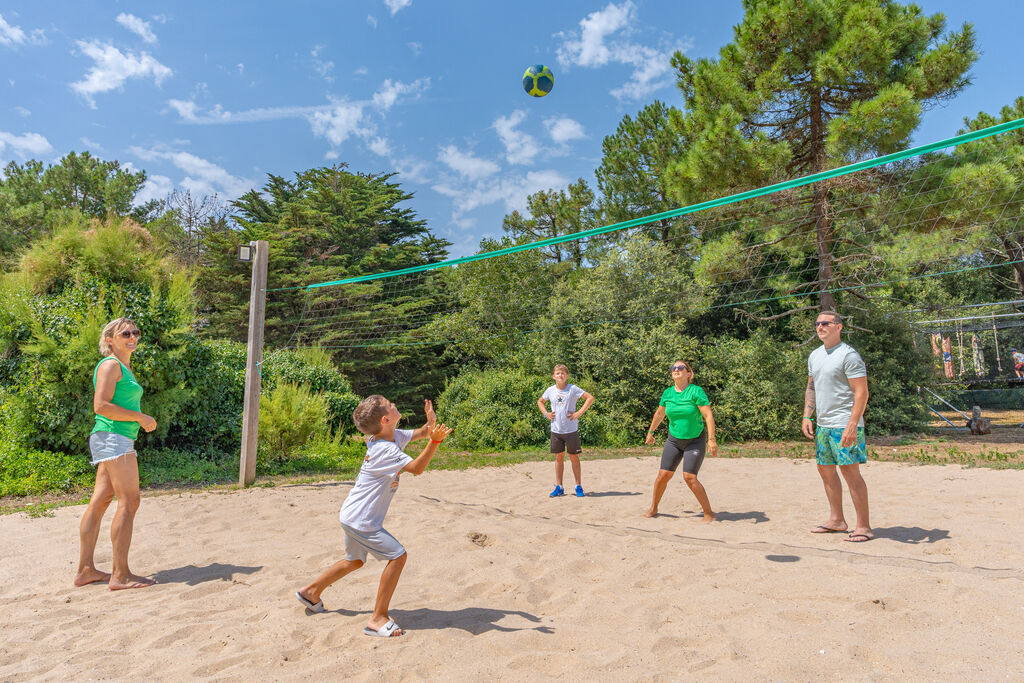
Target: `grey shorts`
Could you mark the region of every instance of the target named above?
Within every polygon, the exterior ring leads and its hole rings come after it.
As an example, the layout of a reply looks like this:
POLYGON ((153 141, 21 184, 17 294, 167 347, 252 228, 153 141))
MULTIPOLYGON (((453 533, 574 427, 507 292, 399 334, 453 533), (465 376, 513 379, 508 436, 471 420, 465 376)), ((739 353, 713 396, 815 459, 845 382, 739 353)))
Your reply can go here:
POLYGON ((130 452, 135 453, 133 440, 120 434, 102 431, 91 434, 89 440, 89 446, 92 457, 91 464, 95 466, 102 462, 118 458, 130 452))
POLYGON ((570 454, 580 454, 582 449, 578 432, 562 434, 552 432, 550 439, 550 452, 556 454, 562 453, 564 451, 570 454))
POLYGON ((368 554, 372 554, 377 560, 391 560, 396 559, 406 553, 405 548, 390 533, 383 529, 368 532, 358 530, 342 524, 345 535, 346 560, 366 562, 368 554))

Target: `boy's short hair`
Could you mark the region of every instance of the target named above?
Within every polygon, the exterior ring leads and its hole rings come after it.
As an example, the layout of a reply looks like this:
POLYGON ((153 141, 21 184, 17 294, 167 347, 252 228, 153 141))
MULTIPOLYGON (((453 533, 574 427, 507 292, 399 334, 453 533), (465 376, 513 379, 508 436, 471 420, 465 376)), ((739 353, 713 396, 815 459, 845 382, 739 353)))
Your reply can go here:
POLYGON ((563 364, 556 364, 553 368, 553 373, 558 371, 561 370, 569 374, 569 371, 567 366, 563 364))
POLYGON ((361 433, 373 436, 381 430, 381 419, 386 415, 388 408, 388 400, 380 395, 371 395, 362 400, 354 410, 352 416, 355 426, 361 433))

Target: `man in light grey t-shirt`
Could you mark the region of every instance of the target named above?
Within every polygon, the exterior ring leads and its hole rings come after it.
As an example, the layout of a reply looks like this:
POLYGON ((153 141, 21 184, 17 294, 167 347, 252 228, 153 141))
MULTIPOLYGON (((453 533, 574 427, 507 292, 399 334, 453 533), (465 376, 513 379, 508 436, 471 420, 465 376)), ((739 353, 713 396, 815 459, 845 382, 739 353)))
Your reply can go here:
POLYGON ((853 347, 841 341, 842 320, 837 312, 822 311, 815 322, 815 330, 823 345, 812 352, 808 359, 808 381, 803 412, 802 430, 805 436, 815 439, 817 468, 823 481, 830 508, 830 518, 813 529, 811 533, 835 533, 848 531, 843 510, 841 480, 836 471, 837 466, 847 483, 857 516, 856 526, 845 540, 853 542, 865 542, 874 538, 869 521, 867 487, 859 471, 860 465, 866 462, 866 447, 863 416, 869 396, 865 363, 853 347), (817 413, 817 429, 812 416, 817 413))

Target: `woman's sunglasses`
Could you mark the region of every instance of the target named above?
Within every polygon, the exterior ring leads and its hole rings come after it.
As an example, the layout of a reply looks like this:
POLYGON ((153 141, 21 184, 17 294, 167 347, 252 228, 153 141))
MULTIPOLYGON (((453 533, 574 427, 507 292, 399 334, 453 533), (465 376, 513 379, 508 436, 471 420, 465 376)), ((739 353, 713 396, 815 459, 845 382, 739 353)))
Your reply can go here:
POLYGON ((119 333, 120 336, 126 339, 133 337, 138 338, 141 336, 141 332, 137 329, 133 330, 124 330, 119 333))
POLYGON ((689 369, 685 364, 681 364, 679 365, 675 365, 670 367, 670 371, 688 371, 689 369))

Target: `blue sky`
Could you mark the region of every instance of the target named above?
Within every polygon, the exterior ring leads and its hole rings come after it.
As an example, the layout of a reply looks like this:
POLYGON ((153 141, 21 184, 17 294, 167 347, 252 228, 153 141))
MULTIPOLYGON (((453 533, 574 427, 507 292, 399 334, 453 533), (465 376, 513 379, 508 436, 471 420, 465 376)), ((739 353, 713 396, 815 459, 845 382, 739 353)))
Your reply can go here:
MULTIPOLYGON (((681 106, 668 58, 677 48, 694 58, 716 55, 743 14, 740 2, 673 0, 576 1, 384 0, 278 3, 173 2, 82 2, 5 0, 0 7, 0 163, 37 158, 52 164, 69 151, 87 151, 149 173, 144 198, 162 198, 175 187, 231 199, 263 184, 268 173, 290 177, 298 170, 344 162, 355 172, 398 172, 397 180, 416 197, 409 204, 436 234, 453 242, 453 257, 475 252, 481 237, 500 235, 503 215, 524 207, 528 193, 562 187, 582 176, 590 183, 601 156, 601 142, 622 119, 655 99, 681 106), (521 90, 521 71, 535 63, 549 64, 555 74, 555 89, 546 98, 531 98, 521 90)), ((1018 41, 1024 13, 1021 3, 990 0, 972 3, 927 0, 918 3, 927 13, 944 12, 950 28, 973 21, 983 55, 973 70, 974 85, 956 100, 929 111, 914 141, 919 144, 954 135, 964 116, 996 110, 1023 94, 1018 41)))

